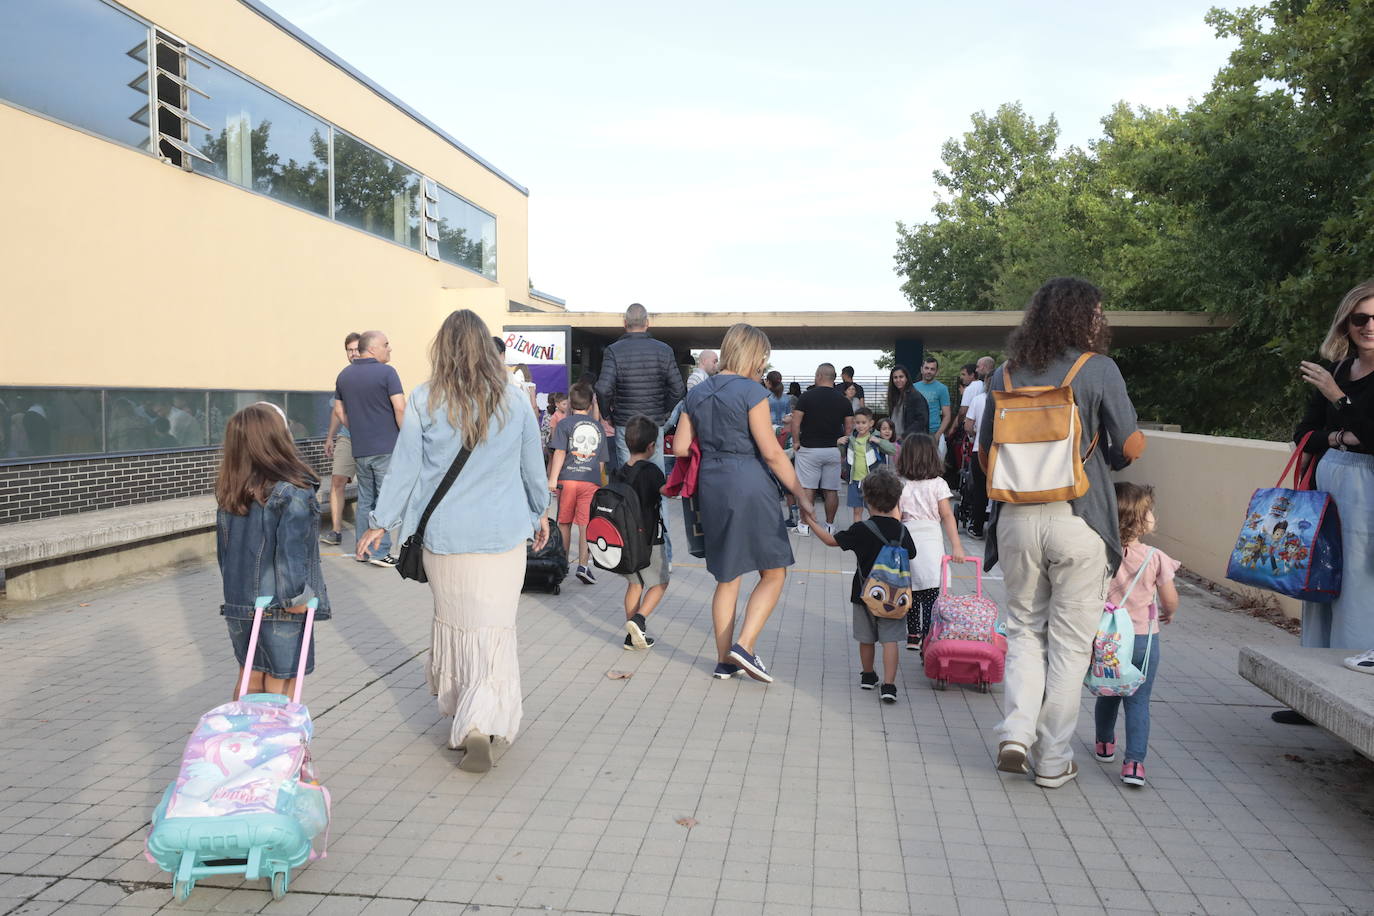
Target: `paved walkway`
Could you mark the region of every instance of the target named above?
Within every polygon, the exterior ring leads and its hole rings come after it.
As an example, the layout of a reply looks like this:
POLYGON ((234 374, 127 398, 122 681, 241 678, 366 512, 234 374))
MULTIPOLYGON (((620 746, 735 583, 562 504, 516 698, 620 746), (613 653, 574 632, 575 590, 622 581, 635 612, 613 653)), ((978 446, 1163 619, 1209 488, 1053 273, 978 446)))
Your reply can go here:
MULTIPOLYGON (((849 632, 846 557, 811 540, 796 541, 799 561, 759 649, 779 682, 713 681, 708 574, 683 562, 651 630, 660 641, 652 653, 623 653, 619 585, 610 575, 591 588, 569 579, 561 596, 525 595, 519 619, 526 716, 520 737, 483 777, 459 772, 423 677, 431 613, 427 588, 335 555, 325 561, 336 618, 319 629, 319 669, 306 694, 316 720, 315 755, 336 801, 329 857, 302 869, 285 901, 273 904, 263 886, 227 880, 198 885, 185 909, 225 912, 415 914, 468 911, 654 914, 891 913, 1365 913, 1374 911, 1374 768, 1320 731, 1270 723, 1271 700, 1235 675, 1237 645, 1292 640, 1266 623, 1221 608, 1203 591, 1186 586, 1180 621, 1168 629, 1155 701, 1148 789, 1130 790, 1090 756, 1089 715, 1080 720, 1078 781, 1053 792, 993 771, 991 726, 999 719, 1000 693, 934 692, 908 653, 895 707, 857 689, 857 657, 849 632)), ((201 712, 227 698, 232 678, 228 640, 215 610, 220 581, 213 565, 202 565, 8 612, 0 638, 0 914, 173 911, 166 877, 140 855, 149 813, 176 769, 186 734, 201 712)))

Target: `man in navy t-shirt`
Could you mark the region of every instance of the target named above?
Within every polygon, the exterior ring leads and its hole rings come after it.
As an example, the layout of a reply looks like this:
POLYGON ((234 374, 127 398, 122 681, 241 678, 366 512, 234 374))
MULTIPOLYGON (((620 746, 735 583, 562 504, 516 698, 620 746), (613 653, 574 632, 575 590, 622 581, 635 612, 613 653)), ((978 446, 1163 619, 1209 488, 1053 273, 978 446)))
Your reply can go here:
MULTIPOLYGON (((389 364, 392 355, 389 340, 383 332, 374 330, 363 333, 358 342, 360 356, 340 373, 336 381, 334 410, 341 423, 347 425, 351 434, 358 486, 357 531, 364 531, 371 526, 370 517, 386 474, 404 414, 405 400, 399 375, 389 364)), ((367 561, 379 567, 394 567, 397 561, 390 553, 390 532, 386 532, 377 546, 378 553, 368 557, 367 561)))

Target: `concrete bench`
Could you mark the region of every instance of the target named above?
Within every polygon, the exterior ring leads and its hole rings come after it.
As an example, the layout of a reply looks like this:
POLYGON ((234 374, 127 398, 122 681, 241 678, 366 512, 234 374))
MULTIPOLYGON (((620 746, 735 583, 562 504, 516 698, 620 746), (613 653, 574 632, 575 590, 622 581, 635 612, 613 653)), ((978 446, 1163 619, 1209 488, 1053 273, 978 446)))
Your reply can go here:
MULTIPOLYGON (((214 556, 216 507, 213 495, 168 500, 0 526, 0 569, 4 570, 5 600, 29 600, 93 586, 182 562, 214 556)), ((321 493, 325 521, 328 525, 328 490, 321 493)), ((348 486, 345 498, 351 503, 356 500, 356 486, 348 486)))
POLYGON ((1374 676, 1343 668, 1342 659, 1358 653, 1345 649, 1305 648, 1294 646, 1244 647, 1240 650, 1238 670, 1241 676, 1335 736, 1349 743, 1364 756, 1374 759, 1374 676))

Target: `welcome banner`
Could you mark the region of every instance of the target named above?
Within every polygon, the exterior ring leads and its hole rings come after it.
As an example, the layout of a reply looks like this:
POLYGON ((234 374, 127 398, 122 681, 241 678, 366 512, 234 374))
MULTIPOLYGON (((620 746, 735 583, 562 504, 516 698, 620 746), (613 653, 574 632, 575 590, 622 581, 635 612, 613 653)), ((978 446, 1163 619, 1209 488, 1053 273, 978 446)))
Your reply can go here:
POLYGON ((522 330, 505 330, 503 338, 506 345, 505 361, 508 366, 524 365, 528 367, 537 392, 546 394, 555 391, 567 391, 569 387, 568 344, 569 331, 563 330, 522 330))

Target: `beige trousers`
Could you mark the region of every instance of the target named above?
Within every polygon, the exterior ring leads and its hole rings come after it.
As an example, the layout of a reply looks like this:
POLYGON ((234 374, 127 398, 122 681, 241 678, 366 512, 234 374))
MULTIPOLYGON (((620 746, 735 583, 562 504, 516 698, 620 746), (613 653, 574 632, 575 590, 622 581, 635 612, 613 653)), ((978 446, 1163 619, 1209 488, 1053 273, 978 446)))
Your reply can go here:
POLYGON ((1004 698, 1006 716, 996 729, 999 739, 1018 741, 1030 748, 1036 773, 1050 777, 1065 772, 1073 758, 1071 743, 1081 707, 1083 679, 1090 664, 1093 641, 1103 609, 1108 581, 1105 542, 1064 502, 1037 505, 1002 505, 997 525, 998 562, 1002 566, 1007 596, 1006 623, 1008 646, 1004 698))

